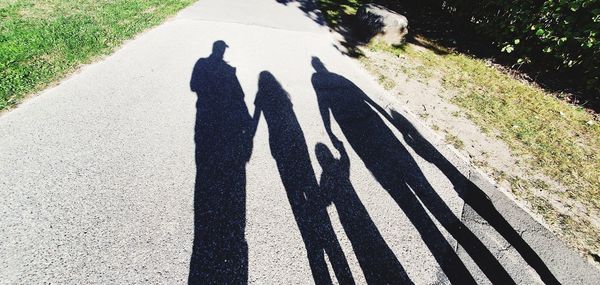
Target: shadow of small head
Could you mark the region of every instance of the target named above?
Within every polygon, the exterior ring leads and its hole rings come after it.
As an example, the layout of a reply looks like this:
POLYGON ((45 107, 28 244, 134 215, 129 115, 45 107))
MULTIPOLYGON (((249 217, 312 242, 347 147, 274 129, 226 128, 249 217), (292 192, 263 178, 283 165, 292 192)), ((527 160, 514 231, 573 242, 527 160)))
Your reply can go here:
POLYGON ((259 90, 266 94, 271 95, 269 96, 273 101, 275 98, 280 99, 284 98, 288 101, 290 101, 289 94, 285 91, 281 85, 271 72, 267 71, 263 71, 259 73, 258 86, 259 90))
POLYGON ((221 59, 222 59, 224 54, 227 47, 229 47, 224 41, 220 40, 213 42, 213 45, 212 52, 211 56, 214 57, 221 59))
POLYGON ((315 71, 320 72, 326 72, 328 71, 324 64, 322 62, 318 57, 314 56, 313 55, 311 62, 312 65, 315 70, 315 71))
POLYGON ((330 150, 325 144, 321 143, 317 143, 315 147, 315 151, 317 159, 319 162, 324 171, 327 171, 333 164, 336 160, 330 150))
POLYGON ((272 88, 273 84, 276 84, 277 82, 275 78, 271 72, 267 71, 263 71, 259 73, 258 85, 259 89, 268 89, 272 88))

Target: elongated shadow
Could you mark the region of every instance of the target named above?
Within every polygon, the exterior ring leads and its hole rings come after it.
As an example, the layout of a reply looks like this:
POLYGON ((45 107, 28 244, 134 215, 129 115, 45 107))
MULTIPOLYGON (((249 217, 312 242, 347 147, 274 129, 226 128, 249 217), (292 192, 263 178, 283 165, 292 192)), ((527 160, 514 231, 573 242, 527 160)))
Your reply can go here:
POLYGON ((470 207, 503 237, 522 257, 538 274, 544 283, 549 284, 560 284, 560 283, 538 255, 521 236, 498 211, 484 192, 467 178, 434 147, 430 142, 426 140, 406 118, 396 111, 392 111, 391 118, 392 124, 402 133, 407 144, 421 157, 433 164, 444 173, 453 185, 455 190, 468 206, 470 207))
POLYGON ((312 64, 316 71, 312 77, 312 83, 316 93, 321 114, 326 130, 335 146, 341 143, 332 131, 330 115, 335 119, 349 143, 376 179, 397 203, 412 223, 452 284, 475 284, 474 279, 448 242, 427 214, 421 203, 427 208, 440 223, 464 248, 491 281, 503 284, 514 284, 514 281, 494 256, 483 244, 452 212, 431 186, 410 154, 377 113, 388 114, 352 82, 342 76, 328 71, 318 58, 313 58, 312 64))
POLYGON ((317 157, 323 169, 319 184, 323 193, 336 207, 340 221, 351 244, 368 284, 413 284, 400 263, 381 235, 355 191, 350 181, 350 160, 343 144, 338 144, 336 148, 340 151, 340 158, 336 159, 324 144, 318 143, 315 148, 317 157))
POLYGON ((264 116, 268 127, 271 153, 274 158, 292 210, 306 249, 310 267, 316 284, 332 284, 332 280, 324 258, 326 253, 339 284, 354 284, 348 264, 336 237, 326 210, 326 202, 319 191, 317 181, 311 164, 308 150, 303 132, 295 115, 289 95, 271 73, 264 71, 259 74, 258 91, 255 101, 255 112, 253 118, 258 124, 261 112, 264 116))
POLYGON ((223 58, 227 45, 222 41, 216 41, 213 45, 213 50, 210 56, 198 60, 194 67, 189 87, 197 94, 195 132, 195 141, 196 177, 194 199, 194 237, 188 282, 192 284, 247 284, 248 272, 248 249, 244 234, 245 228, 246 198, 246 165, 252 152, 252 121, 244 101, 244 94, 237 78, 235 68, 226 63, 223 58))

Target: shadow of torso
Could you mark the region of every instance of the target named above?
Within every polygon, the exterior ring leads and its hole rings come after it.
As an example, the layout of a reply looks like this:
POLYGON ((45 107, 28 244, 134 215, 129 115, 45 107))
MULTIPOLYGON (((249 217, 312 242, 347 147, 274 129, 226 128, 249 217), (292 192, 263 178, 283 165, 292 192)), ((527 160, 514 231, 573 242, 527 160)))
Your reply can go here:
POLYGON ((220 58, 210 57, 198 60, 194 68, 190 84, 191 90, 197 93, 197 113, 195 126, 196 160, 197 169, 194 200, 195 214, 195 229, 193 251, 190 267, 189 284, 238 283, 246 283, 248 274, 247 245, 244 234, 245 229, 246 197, 246 178, 245 167, 252 152, 252 121, 244 101, 244 94, 235 73, 235 69, 220 58))
POLYGON ((269 130, 269 143, 272 155, 275 161, 292 210, 307 251, 307 255, 315 283, 320 284, 331 284, 332 280, 325 262, 325 253, 330 261, 335 275, 341 284, 354 284, 349 267, 331 225, 322 196, 320 195, 317 180, 310 159, 309 153, 304 134, 296 116, 289 95, 282 87, 272 74, 266 71, 261 73, 259 80, 259 89, 255 101, 256 106, 254 119, 258 120, 259 114, 263 113, 269 130))

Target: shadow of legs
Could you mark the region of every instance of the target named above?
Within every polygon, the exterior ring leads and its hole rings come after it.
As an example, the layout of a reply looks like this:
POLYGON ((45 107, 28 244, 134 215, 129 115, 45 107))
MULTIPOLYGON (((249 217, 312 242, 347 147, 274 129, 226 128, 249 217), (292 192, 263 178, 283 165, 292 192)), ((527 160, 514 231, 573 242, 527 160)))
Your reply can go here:
POLYGON ((339 143, 337 147, 340 154, 340 159, 336 159, 324 144, 318 143, 315 148, 316 154, 323 171, 319 183, 322 194, 335 205, 341 223, 354 251, 368 284, 412 284, 404 269, 377 229, 354 189, 349 179, 350 171, 350 161, 343 145, 339 143))
POLYGON ((402 134, 408 145, 420 156, 438 167, 451 182, 459 195, 465 202, 469 206, 504 238, 538 274, 544 283, 549 284, 560 284, 560 283, 538 255, 520 235, 497 210, 486 194, 469 180, 433 146, 430 142, 426 140, 406 118, 396 111, 392 111, 391 118, 391 122, 402 134))
POLYGON ((304 134, 296 117, 289 95, 271 73, 264 71, 259 74, 258 92, 256 96, 254 120, 258 123, 261 113, 265 118, 269 133, 269 143, 272 155, 275 161, 297 224, 304 242, 314 279, 317 284, 331 284, 332 280, 324 258, 326 253, 337 279, 340 284, 355 284, 344 254, 341 249, 326 210, 326 205, 320 194, 318 185, 311 162, 304 134))

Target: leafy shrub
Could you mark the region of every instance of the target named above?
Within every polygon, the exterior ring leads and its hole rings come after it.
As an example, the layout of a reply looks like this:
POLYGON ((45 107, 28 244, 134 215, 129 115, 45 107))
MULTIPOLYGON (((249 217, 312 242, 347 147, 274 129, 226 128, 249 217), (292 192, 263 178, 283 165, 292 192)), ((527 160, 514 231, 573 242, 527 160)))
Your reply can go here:
POLYGON ((507 0, 503 1, 491 0, 447 0, 440 2, 444 9, 460 21, 469 24, 477 34, 487 37, 503 52, 511 55, 518 64, 531 64, 558 71, 562 74, 573 77, 581 86, 574 87, 589 92, 588 97, 592 98, 600 94, 600 0, 507 0))

